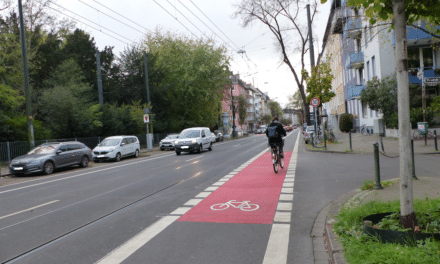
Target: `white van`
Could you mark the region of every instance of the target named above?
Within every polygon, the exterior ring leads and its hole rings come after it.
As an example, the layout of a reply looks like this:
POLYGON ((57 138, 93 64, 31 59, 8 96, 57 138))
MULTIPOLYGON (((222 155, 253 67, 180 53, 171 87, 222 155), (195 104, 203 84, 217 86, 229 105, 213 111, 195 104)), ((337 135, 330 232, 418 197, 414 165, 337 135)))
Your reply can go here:
POLYGON ((113 137, 108 137, 103 140, 98 146, 93 149, 92 153, 92 157, 94 162, 105 160, 109 160, 111 159, 116 161, 120 161, 122 157, 133 156, 136 158, 139 157, 140 149, 140 142, 136 136, 111 136, 113 137))
POLYGON ((179 138, 175 140, 174 145, 176 154, 179 155, 183 152, 195 152, 200 153, 207 148, 210 152, 212 149, 212 141, 211 132, 209 128, 205 127, 195 127, 193 128, 189 128, 184 130, 180 133, 179 138))

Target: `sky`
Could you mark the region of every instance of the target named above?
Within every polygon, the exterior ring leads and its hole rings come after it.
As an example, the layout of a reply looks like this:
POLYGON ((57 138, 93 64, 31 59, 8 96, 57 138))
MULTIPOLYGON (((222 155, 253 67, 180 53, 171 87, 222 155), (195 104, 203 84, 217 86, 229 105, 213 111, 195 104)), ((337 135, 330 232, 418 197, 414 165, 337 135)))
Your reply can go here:
MULTIPOLYGON (((239 73, 241 79, 247 83, 251 83, 262 91, 267 92, 270 98, 276 100, 284 107, 288 102, 287 98, 298 90, 293 76, 286 64, 282 63, 275 47, 275 37, 261 22, 256 22, 252 26, 244 28, 240 25, 240 19, 231 17, 236 10, 235 5, 242 0, 104 0, 58 0, 51 6, 64 14, 56 13, 58 17, 67 15, 76 19, 76 27, 83 29, 94 37, 97 47, 101 50, 106 46, 113 46, 116 56, 133 42, 140 42, 148 30, 154 31, 158 27, 178 33, 193 34, 200 38, 204 35, 215 38, 217 46, 227 42, 228 52, 232 59, 231 68, 235 75, 239 73), (237 53, 241 50, 246 53, 237 53)), ((322 41, 329 14, 330 6, 329 1, 325 4, 318 4, 318 14, 313 26, 313 34, 316 42, 315 47, 315 60, 322 46, 322 41)), ((305 10, 300 18, 301 24, 307 25, 305 10)), ((306 68, 310 68, 309 54, 306 54, 306 68)), ((295 37, 292 33, 288 43, 295 43, 295 37)), ((299 56, 290 59, 295 62, 299 62, 299 56)), ((300 68, 296 67, 298 74, 300 68)))

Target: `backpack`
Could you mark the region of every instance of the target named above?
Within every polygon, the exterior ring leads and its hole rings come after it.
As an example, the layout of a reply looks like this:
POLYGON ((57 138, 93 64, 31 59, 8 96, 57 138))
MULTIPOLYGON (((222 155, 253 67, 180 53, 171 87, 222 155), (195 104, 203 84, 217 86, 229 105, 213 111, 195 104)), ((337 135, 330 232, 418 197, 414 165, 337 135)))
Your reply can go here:
POLYGON ((278 136, 277 126, 271 126, 267 128, 268 130, 268 137, 271 138, 277 138, 278 136))

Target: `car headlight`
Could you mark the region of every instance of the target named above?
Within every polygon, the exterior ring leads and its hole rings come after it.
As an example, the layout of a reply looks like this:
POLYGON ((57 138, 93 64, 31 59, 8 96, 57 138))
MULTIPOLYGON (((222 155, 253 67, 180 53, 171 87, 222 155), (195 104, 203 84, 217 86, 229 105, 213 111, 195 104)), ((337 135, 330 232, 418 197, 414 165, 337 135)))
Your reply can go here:
POLYGON ((194 139, 191 141, 193 144, 197 143, 197 141, 198 140, 194 139))
POLYGON ((177 145, 180 143, 176 140, 175 142, 174 140, 174 144, 177 145))

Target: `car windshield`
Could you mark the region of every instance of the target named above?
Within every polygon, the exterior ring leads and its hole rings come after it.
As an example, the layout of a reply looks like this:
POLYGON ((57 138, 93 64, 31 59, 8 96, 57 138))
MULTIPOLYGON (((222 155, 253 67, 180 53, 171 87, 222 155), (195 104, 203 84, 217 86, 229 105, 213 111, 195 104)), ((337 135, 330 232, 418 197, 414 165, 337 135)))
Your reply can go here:
POLYGON ((166 139, 174 139, 178 138, 178 135, 170 135, 165 138, 166 139))
POLYGON ((308 126, 307 129, 309 131, 314 131, 314 127, 312 126, 308 126))
POLYGON ((107 139, 103 140, 100 144, 100 146, 115 146, 119 144, 120 140, 121 139, 107 139))
POLYGON ((48 154, 53 153, 56 147, 57 146, 51 145, 47 145, 43 146, 39 146, 35 148, 29 152, 28 151, 28 155, 35 154, 48 154))
POLYGON ((198 130, 185 130, 184 132, 183 130, 179 136, 180 139, 185 138, 196 138, 200 136, 200 131, 198 130))

